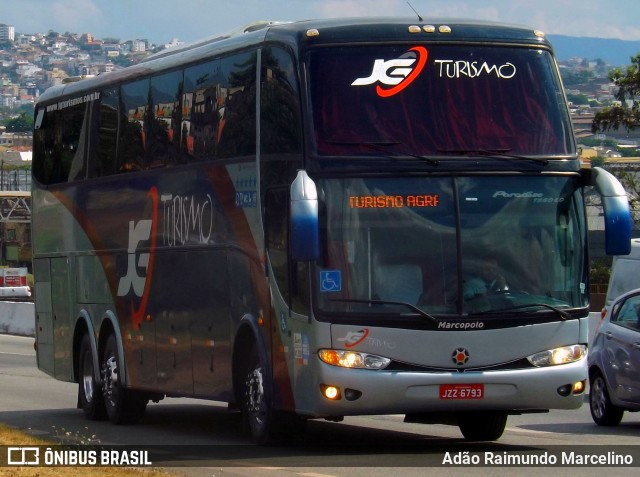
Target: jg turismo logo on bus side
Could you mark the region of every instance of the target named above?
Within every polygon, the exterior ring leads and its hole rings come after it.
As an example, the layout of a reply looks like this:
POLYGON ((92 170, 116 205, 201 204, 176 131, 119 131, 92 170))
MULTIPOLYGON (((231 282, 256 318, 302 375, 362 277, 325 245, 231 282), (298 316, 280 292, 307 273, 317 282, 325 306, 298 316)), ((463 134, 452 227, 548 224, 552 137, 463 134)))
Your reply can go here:
POLYGON ((426 63, 428 54, 426 48, 419 46, 412 48, 398 58, 389 60, 379 59, 375 60, 371 74, 369 77, 358 78, 352 82, 352 86, 364 86, 378 83, 376 87, 377 94, 381 97, 390 97, 402 91, 414 81, 421 73, 426 63))
POLYGON ((131 291, 139 298, 137 308, 132 297, 130 304, 131 319, 134 329, 138 328, 145 314, 149 293, 155 256, 158 215, 158 190, 154 187, 149 190, 148 195, 152 203, 152 218, 129 222, 128 254, 126 274, 120 278, 117 295, 123 297, 129 295, 131 291), (150 241, 149 252, 140 252, 138 248, 143 248, 143 244, 150 241), (144 270, 144 274, 140 275, 139 270, 144 270))

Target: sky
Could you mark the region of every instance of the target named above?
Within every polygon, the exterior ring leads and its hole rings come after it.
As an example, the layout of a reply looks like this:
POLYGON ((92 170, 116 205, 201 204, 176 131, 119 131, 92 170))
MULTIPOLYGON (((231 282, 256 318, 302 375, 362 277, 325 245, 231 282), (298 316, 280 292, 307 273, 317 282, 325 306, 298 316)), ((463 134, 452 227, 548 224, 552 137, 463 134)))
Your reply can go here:
MULTIPOLYGON (((173 39, 188 42, 226 32, 259 20, 288 21, 324 18, 368 16, 415 16, 406 0, 128 0, 0 0, 0 23, 14 26, 17 33, 46 33, 52 30, 59 33, 89 33, 98 38, 115 38, 119 40, 146 39, 156 44, 168 43, 173 39)), ((410 0, 411 4, 425 20, 435 17, 478 19, 528 25, 549 34, 631 40, 640 40, 640 4, 638 0, 410 0)))

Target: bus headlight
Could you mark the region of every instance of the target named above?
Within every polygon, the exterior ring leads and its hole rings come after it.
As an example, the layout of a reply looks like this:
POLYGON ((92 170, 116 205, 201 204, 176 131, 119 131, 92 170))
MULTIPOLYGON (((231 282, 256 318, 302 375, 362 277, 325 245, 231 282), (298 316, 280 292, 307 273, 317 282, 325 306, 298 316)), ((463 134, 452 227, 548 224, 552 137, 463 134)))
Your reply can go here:
POLYGON ((585 357, 587 352, 587 347, 584 345, 571 345, 544 351, 528 356, 527 358, 531 364, 537 367, 541 367, 552 366, 571 363, 579 360, 585 357))
POLYGON ((390 364, 391 360, 387 358, 365 353, 351 351, 327 349, 320 349, 318 352, 319 358, 324 362, 331 365, 348 368, 365 369, 379 370, 385 368, 390 364))

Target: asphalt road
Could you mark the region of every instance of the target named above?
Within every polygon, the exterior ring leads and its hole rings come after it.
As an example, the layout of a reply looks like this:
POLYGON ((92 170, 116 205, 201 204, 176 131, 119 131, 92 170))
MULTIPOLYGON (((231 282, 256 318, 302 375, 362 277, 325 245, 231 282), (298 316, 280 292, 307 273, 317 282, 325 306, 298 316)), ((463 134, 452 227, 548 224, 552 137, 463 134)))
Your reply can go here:
POLYGON ((0 335, 0 422, 25 430, 33 434, 72 444, 127 445, 134 449, 151 449, 154 465, 171 468, 174 472, 191 476, 267 476, 346 477, 402 475, 436 475, 440 476, 479 475, 539 476, 544 475, 602 475, 607 467, 509 467, 502 465, 487 467, 479 465, 456 467, 446 461, 472 456, 484 459, 488 456, 501 457, 547 453, 578 452, 590 455, 612 451, 632 454, 635 467, 616 467, 615 475, 637 475, 640 464, 640 413, 626 413, 621 425, 615 428, 597 427, 590 418, 588 404, 577 410, 510 417, 504 436, 496 443, 472 444, 463 440, 457 426, 404 424, 401 416, 351 417, 340 423, 310 421, 306 434, 300 440, 282 447, 262 447, 251 445, 242 432, 238 414, 228 412, 225 404, 191 399, 166 399, 157 404, 150 404, 143 422, 134 426, 114 426, 107 422, 87 421, 76 405, 77 384, 55 381, 37 369, 32 338, 0 335))

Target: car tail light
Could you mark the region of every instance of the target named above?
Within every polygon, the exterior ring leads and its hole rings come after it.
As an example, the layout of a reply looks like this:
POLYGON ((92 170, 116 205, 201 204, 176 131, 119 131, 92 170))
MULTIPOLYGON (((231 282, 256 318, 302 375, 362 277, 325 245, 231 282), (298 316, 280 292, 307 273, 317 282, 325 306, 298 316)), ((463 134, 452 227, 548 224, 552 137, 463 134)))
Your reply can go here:
POLYGON ((605 316, 606 316, 607 312, 606 308, 603 308, 601 311, 601 320, 604 320, 605 316))

